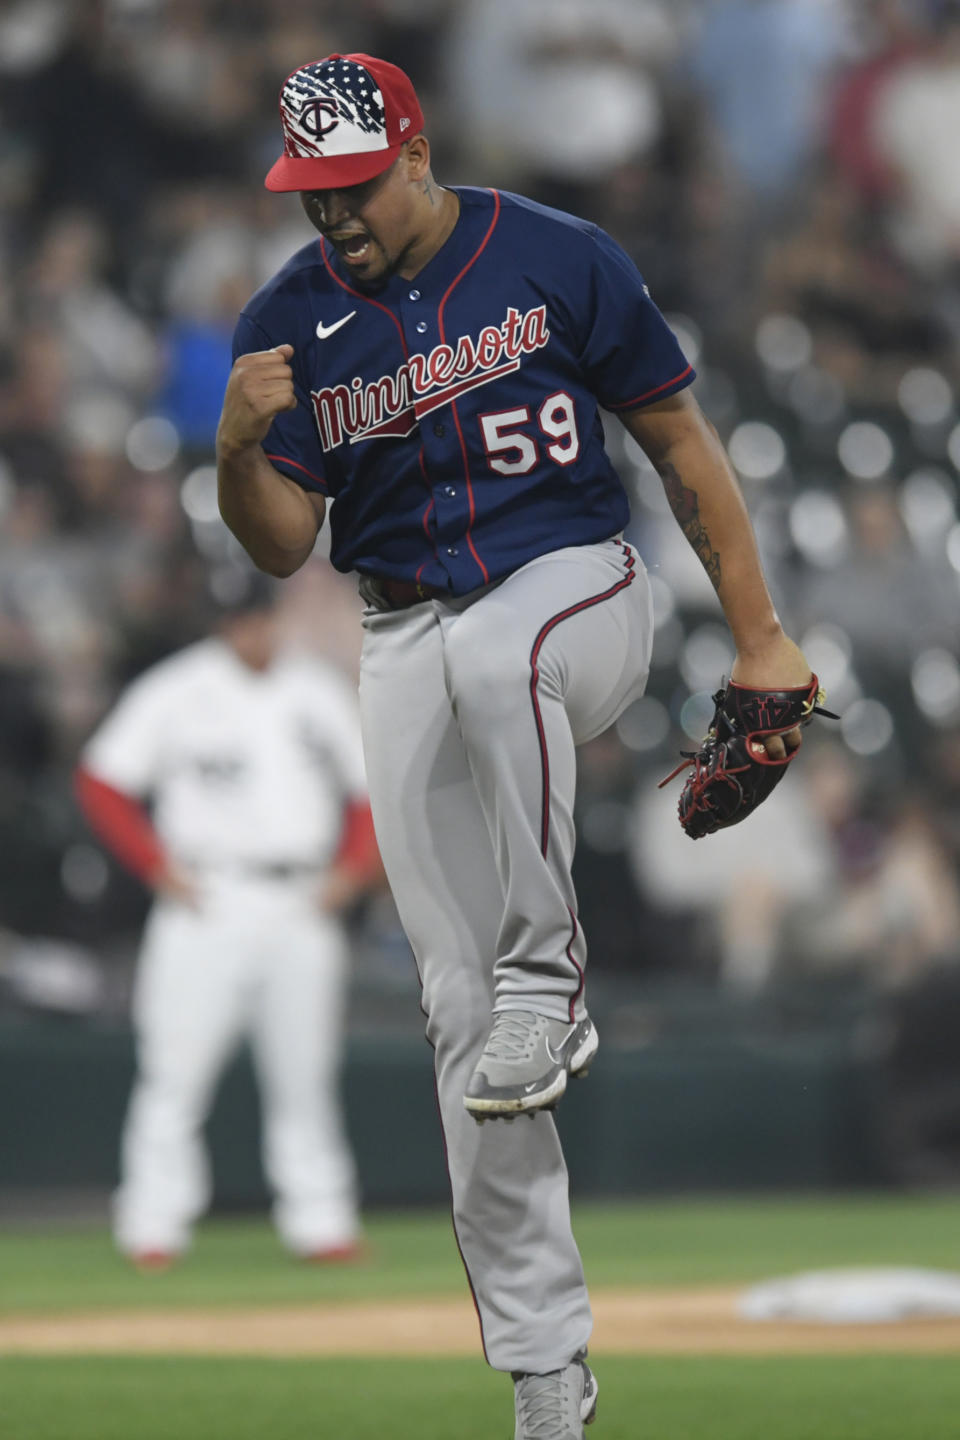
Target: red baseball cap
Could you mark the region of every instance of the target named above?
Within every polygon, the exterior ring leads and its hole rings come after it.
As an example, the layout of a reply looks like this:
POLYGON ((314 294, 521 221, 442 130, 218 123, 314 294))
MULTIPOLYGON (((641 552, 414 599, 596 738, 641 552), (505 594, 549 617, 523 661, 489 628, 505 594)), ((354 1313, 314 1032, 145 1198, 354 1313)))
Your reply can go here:
POLYGON ((266 174, 265 187, 274 191, 295 191, 344 188, 372 179, 393 164, 401 146, 423 128, 423 115, 409 76, 396 66, 366 54, 331 55, 298 68, 285 80, 280 93, 280 110, 284 136, 284 153, 266 174))

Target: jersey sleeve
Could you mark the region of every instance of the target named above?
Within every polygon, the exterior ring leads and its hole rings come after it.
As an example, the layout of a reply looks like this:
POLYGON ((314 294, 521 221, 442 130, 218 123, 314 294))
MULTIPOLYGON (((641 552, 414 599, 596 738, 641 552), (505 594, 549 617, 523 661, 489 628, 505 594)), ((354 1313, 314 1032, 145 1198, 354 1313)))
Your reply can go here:
MULTIPOLYGON (((324 476, 323 456, 313 419, 309 395, 298 379, 295 355, 293 363, 295 393, 298 402, 296 410, 283 412, 276 416, 263 442, 263 449, 270 462, 282 473, 307 490, 327 495, 328 491, 324 476)), ((279 342, 271 339, 256 321, 244 312, 239 317, 233 340, 233 361, 242 355, 269 349, 279 342)))
POLYGON ((585 336, 580 357, 587 383, 601 405, 612 412, 625 411, 664 398, 688 386, 695 378, 694 368, 687 360, 632 260, 609 236, 599 229, 593 233, 593 256, 589 276, 585 336))
POLYGON ((126 794, 141 798, 145 797, 154 789, 162 771, 165 737, 168 731, 168 710, 166 688, 159 675, 147 673, 131 684, 88 741, 80 757, 82 766, 94 776, 126 794))

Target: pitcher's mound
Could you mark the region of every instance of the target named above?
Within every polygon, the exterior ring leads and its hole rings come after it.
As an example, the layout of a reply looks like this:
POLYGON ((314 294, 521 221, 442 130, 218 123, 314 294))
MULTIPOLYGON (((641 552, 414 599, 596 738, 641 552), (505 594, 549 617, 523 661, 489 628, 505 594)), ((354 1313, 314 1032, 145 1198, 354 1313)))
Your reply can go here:
POLYGON ((753 1287, 739 1300, 738 1311, 747 1320, 787 1320, 841 1324, 885 1324, 912 1318, 943 1318, 960 1316, 960 1274, 915 1268, 873 1268, 860 1267, 811 1272, 775 1279, 753 1287))

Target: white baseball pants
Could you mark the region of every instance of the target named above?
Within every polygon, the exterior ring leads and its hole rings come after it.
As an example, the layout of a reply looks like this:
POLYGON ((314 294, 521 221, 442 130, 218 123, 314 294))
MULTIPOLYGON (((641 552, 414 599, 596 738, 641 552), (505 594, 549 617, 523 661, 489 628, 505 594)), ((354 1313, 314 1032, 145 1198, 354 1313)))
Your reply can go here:
POLYGON ((114 1233, 124 1252, 185 1249, 193 1223, 210 1204, 211 1180, 202 1132, 218 1079, 243 1035, 249 1036, 261 1094, 264 1169, 275 1196, 273 1218, 282 1241, 297 1254, 349 1244, 357 1235, 357 1206, 353 1162, 343 1133, 337 1089, 342 1042, 347 951, 341 927, 316 909, 314 880, 264 879, 224 871, 207 875, 200 910, 158 901, 148 918, 133 996, 138 1068, 121 1141, 121 1183, 114 1199, 114 1233))
POLYGON ((522 567, 505 580, 457 601, 431 600, 400 611, 366 609, 360 692, 366 763, 377 834, 389 880, 421 977, 452 1188, 455 1230, 476 1301, 487 1359, 497 1369, 543 1372, 562 1367, 590 1336, 591 1317, 582 1266, 571 1228, 566 1167, 551 1114, 478 1126, 463 1108, 462 1097, 490 1028, 493 1009, 527 1009, 567 1021, 584 1013, 583 973, 586 956, 570 874, 574 845, 575 746, 603 731, 644 688, 652 643, 652 610, 646 573, 630 546, 616 541, 555 551, 522 567))

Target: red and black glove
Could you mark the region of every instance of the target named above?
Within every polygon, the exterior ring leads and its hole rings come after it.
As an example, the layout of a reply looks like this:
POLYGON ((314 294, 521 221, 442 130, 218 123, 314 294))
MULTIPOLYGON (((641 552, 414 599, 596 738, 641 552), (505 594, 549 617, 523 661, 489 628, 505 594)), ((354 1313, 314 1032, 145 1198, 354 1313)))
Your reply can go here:
POLYGON ((825 696, 815 674, 806 686, 779 690, 756 690, 731 681, 713 696, 715 711, 712 724, 698 752, 682 752, 685 760, 659 785, 664 786, 693 761, 677 806, 681 826, 694 840, 740 822, 770 795, 799 749, 798 742, 779 759, 768 754, 764 744, 771 736, 784 735, 810 723, 814 715, 839 718, 822 706, 825 696))

